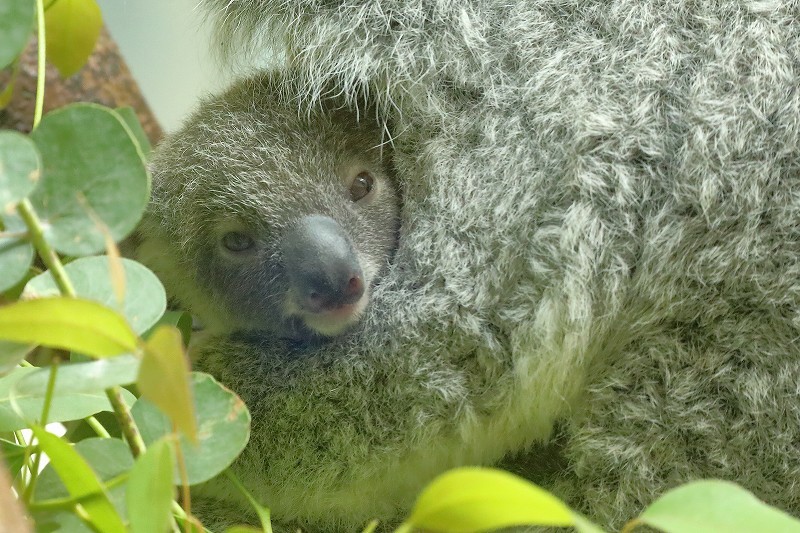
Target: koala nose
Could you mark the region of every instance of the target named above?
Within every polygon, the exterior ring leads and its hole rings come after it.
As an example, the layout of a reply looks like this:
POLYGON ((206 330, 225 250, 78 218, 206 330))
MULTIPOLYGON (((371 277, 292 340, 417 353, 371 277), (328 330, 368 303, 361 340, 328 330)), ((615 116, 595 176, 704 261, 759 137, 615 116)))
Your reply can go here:
POLYGON ((347 233, 336 221, 329 217, 317 215, 304 216, 284 237, 282 244, 283 262, 289 279, 299 298, 299 303, 312 312, 320 312, 334 309, 357 302, 363 296, 365 289, 363 273, 347 233))

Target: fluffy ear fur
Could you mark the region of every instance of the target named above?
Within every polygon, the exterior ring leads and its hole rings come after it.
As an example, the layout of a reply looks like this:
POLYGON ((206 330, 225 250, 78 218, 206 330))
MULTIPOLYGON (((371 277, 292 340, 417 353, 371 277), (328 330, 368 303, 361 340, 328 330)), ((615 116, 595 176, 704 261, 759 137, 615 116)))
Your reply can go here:
MULTIPOLYGON (((668 5, 654 0, 521 0, 516 2, 403 0, 361 1, 205 0, 218 17, 223 42, 262 46, 269 36, 288 51, 289 63, 300 72, 297 97, 312 105, 332 85, 353 101, 366 95, 394 125, 395 162, 404 200, 399 250, 360 327, 350 335, 298 356, 269 338, 221 336, 202 345, 200 364, 239 392, 254 412, 253 440, 235 468, 250 489, 281 518, 317 531, 354 530, 371 518, 396 519, 430 477, 456 465, 493 463, 534 450, 526 463, 537 464, 535 444, 557 439, 566 464, 547 486, 605 526, 616 527, 669 487, 700 477, 731 478, 788 512, 800 514, 800 401, 800 4, 794 2, 701 0, 668 5)), ((206 490, 220 501, 232 495, 220 481, 206 490)), ((214 507, 218 516, 241 513, 230 502, 214 507)))

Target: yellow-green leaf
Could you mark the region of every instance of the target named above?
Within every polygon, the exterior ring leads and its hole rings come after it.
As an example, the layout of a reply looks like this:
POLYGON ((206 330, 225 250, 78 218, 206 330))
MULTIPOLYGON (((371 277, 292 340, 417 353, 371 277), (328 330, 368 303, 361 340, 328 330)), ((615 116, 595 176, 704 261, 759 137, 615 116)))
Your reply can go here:
POLYGON ((70 76, 78 71, 86 62, 93 50, 102 26, 102 17, 100 9, 95 0, 58 0, 49 7, 45 14, 47 57, 56 67, 64 78, 70 76))
POLYGON ((525 525, 570 526, 574 524, 573 512, 556 497, 528 481, 506 472, 489 468, 467 467, 450 471, 433 480, 420 495, 409 518, 402 527, 432 531, 446 531, 450 533, 461 533, 485 531, 507 527, 525 525))
POLYGON ((33 425, 32 429, 43 452, 47 454, 50 459, 50 463, 69 493, 73 498, 80 499, 82 505, 95 529, 104 533, 125 533, 125 526, 109 499, 104 487, 93 470, 74 448, 58 437, 49 433, 43 427, 33 425))
POLYGON ((144 357, 140 367, 137 384, 142 396, 160 408, 169 418, 177 429, 184 433, 190 441, 197 443, 197 427, 190 384, 190 370, 187 356, 184 350, 180 331, 171 326, 160 326, 146 342, 144 350, 144 357))
POLYGON ((141 533, 164 532, 168 530, 171 516, 171 506, 174 495, 174 490, 172 482, 173 458, 169 443, 166 439, 161 439, 147 448, 146 452, 136 460, 135 464, 130 471, 127 487, 127 506, 129 517, 131 533, 141 533))
POLYGON ((20 301, 0 308, 0 339, 16 342, 41 345, 78 352, 97 357, 111 356, 135 351, 137 346, 137 338, 124 319, 116 312, 96 302, 75 298, 59 297, 20 301))

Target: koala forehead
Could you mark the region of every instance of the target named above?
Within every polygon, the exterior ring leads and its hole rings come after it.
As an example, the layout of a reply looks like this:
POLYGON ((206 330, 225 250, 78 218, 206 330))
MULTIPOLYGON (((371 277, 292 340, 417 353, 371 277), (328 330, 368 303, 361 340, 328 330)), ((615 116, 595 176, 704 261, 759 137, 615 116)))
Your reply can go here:
POLYGON ((308 213, 348 216, 347 187, 346 181, 362 170, 380 170, 389 151, 380 145, 381 133, 377 125, 358 123, 352 113, 315 109, 303 114, 297 107, 285 104, 278 98, 237 98, 235 93, 207 102, 183 129, 169 137, 156 152, 153 161, 154 178, 151 214, 161 218, 162 227, 169 230, 179 243, 203 242, 215 238, 210 232, 238 223, 260 230, 279 230, 294 219, 308 213))

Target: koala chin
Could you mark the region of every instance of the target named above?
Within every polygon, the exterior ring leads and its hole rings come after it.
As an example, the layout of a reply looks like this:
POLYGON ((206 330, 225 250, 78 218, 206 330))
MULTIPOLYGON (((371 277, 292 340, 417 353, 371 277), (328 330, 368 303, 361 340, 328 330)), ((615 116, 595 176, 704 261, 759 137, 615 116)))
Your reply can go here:
POLYGON ((223 94, 206 100, 179 131, 165 139, 153 158, 153 193, 149 210, 139 232, 138 257, 161 277, 170 295, 197 317, 209 334, 248 330, 298 341, 336 336, 358 322, 369 301, 370 293, 396 246, 399 200, 391 179, 391 150, 382 141, 382 130, 377 122, 358 117, 340 102, 329 101, 323 106, 303 111, 280 91, 285 90, 274 74, 267 73, 242 81, 223 94))

